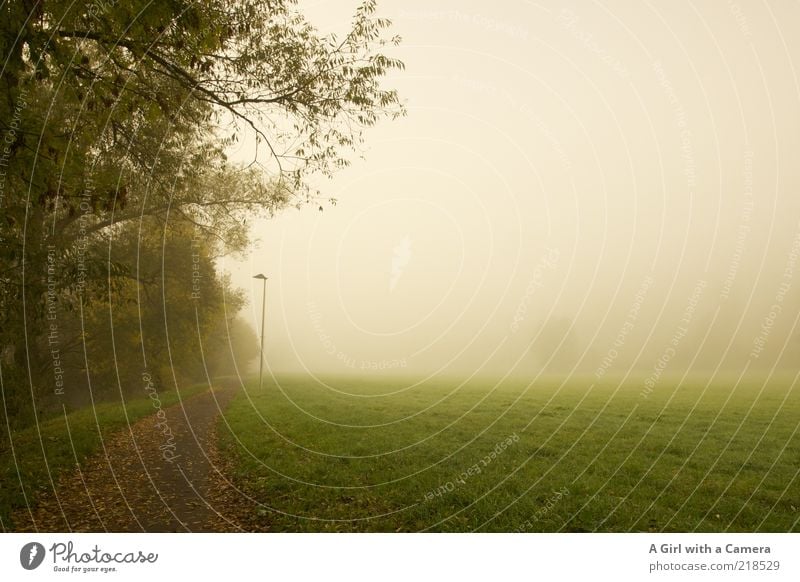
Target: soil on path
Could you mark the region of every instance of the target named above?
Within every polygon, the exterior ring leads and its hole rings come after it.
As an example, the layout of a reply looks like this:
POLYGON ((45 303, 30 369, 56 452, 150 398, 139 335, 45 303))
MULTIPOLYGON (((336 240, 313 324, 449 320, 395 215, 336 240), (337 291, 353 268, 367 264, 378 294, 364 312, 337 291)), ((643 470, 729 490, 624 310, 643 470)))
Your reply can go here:
POLYGON ((205 392, 139 421, 105 440, 103 450, 74 471, 63 476, 58 482, 56 490, 40 497, 34 508, 20 510, 13 515, 16 531, 81 532, 204 532, 243 531, 235 514, 246 515, 247 507, 219 472, 219 456, 215 448, 215 422, 236 391, 231 386, 205 392))

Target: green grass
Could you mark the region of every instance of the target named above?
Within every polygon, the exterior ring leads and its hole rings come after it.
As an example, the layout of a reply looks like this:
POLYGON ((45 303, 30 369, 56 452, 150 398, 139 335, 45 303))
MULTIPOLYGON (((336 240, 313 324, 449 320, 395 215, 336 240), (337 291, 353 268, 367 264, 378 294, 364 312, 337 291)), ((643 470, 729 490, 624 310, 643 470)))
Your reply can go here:
MULTIPOLYGON (((10 514, 16 509, 34 503, 40 493, 52 490, 52 485, 63 472, 73 469, 101 449, 103 438, 133 422, 156 412, 153 401, 149 397, 119 402, 102 403, 92 408, 83 409, 47 419, 35 426, 11 434, 12 447, 0 452, 0 530, 14 530, 10 514)), ((162 409, 208 389, 206 384, 199 384, 183 389, 179 393, 174 390, 159 393, 162 409)))
POLYGON ((329 386, 296 376, 239 394, 220 423, 219 435, 223 453, 233 460, 233 480, 265 506, 253 518, 276 531, 799 531, 800 390, 788 380, 743 383, 694 381, 681 383, 663 378, 649 398, 641 397, 641 382, 592 384, 591 379, 549 380, 530 385, 516 380, 497 386, 488 381, 437 380, 410 387, 402 379, 326 378, 329 386), (511 436, 514 442, 486 461, 486 455, 511 436))

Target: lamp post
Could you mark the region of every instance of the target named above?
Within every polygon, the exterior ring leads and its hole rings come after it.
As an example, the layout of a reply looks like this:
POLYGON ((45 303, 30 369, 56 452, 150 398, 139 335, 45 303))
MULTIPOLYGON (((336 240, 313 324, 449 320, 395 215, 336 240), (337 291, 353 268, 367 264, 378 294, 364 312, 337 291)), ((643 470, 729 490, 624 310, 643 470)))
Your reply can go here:
POLYGON ((266 285, 267 277, 260 273, 252 278, 261 279, 263 283, 262 288, 262 317, 260 351, 259 385, 260 390, 263 386, 263 365, 264 331, 265 309, 266 285))

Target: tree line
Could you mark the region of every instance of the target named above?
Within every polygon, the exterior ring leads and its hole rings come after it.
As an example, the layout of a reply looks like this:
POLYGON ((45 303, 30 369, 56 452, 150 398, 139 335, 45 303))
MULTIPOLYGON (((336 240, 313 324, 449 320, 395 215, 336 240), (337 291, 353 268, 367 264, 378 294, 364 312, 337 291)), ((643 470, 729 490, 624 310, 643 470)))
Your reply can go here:
POLYGON ((314 175, 328 176, 348 164, 348 155, 362 143, 364 128, 404 112, 397 92, 383 87, 386 75, 404 65, 384 53, 400 39, 389 36, 390 22, 376 15, 376 2, 368 0, 357 6, 346 35, 321 34, 291 0, 46 0, 20 0, 0 6, 0 246, 0 372, 4 420, 12 427, 25 426, 49 410, 99 399, 140 394, 145 372, 160 390, 234 369, 232 342, 253 343, 237 314, 245 298, 216 267, 220 256, 245 252, 249 241, 247 218, 272 214, 290 205, 323 204, 326 198, 312 186, 314 175), (229 161, 225 150, 241 139, 256 144, 251 164, 229 161))

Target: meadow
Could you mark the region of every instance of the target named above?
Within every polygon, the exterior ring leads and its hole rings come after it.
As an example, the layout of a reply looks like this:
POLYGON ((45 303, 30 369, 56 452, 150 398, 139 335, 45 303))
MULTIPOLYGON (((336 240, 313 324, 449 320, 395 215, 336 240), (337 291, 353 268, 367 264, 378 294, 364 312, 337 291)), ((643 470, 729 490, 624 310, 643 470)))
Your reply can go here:
POLYGON ((800 434, 800 395, 792 378, 706 380, 663 377, 651 393, 643 394, 641 379, 598 382, 592 378, 546 379, 533 382, 443 379, 414 382, 406 378, 286 377, 252 383, 237 395, 217 426, 220 450, 230 464, 229 477, 243 491, 261 504, 252 519, 270 531, 617 532, 635 531, 776 532, 800 531, 800 434))

